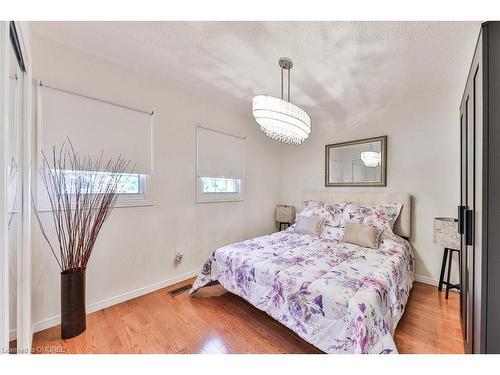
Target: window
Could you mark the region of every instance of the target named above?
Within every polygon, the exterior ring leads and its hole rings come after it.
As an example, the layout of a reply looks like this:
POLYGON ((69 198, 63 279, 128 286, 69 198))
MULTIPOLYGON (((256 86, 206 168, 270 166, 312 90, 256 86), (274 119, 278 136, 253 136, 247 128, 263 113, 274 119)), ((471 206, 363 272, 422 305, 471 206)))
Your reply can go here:
POLYGON ((201 177, 202 187, 202 193, 207 194, 214 193, 212 194, 233 193, 240 193, 240 188, 241 180, 233 178, 223 178, 201 177))
MULTIPOLYGON (((94 193, 98 187, 100 182, 111 181, 120 177, 118 189, 119 195, 116 203, 117 207, 151 205, 153 201, 153 113, 95 98, 46 85, 39 82, 37 86, 37 126, 39 159, 42 151, 47 155, 51 154, 53 146, 59 147, 70 139, 78 154, 87 156, 94 160, 101 158, 107 160, 121 156, 128 161, 133 173, 120 176, 105 172, 95 173, 84 171, 73 173, 68 171, 65 177, 68 187, 78 183, 85 183, 94 193)), ((37 205, 42 210, 48 210, 49 206, 41 183, 37 183, 37 205)))
POLYGON ((243 180, 245 145, 245 137, 238 136, 223 132, 198 126, 197 129, 197 190, 196 203, 203 203, 231 201, 239 201, 243 200, 243 180))
POLYGON ((69 171, 63 171, 66 186, 70 192, 75 192, 77 184, 83 184, 83 192, 90 193, 95 193, 104 192, 105 187, 109 184, 113 183, 115 179, 118 179, 117 190, 118 194, 121 195, 142 194, 144 191, 144 187, 141 183, 141 174, 98 172, 85 171, 77 172, 67 170, 69 171))
MULTIPOLYGON (((88 171, 72 171, 68 170, 63 172, 66 187, 70 193, 75 192, 76 185, 82 183, 84 188, 79 190, 83 193, 97 193, 104 190, 107 184, 112 183, 114 179, 118 179, 117 191, 118 193, 116 204, 117 207, 140 206, 152 204, 148 199, 150 195, 151 184, 149 175, 136 173, 116 173, 88 171)), ((51 208, 48 198, 42 183, 38 183, 38 199, 37 208, 41 211, 49 211, 51 208)))

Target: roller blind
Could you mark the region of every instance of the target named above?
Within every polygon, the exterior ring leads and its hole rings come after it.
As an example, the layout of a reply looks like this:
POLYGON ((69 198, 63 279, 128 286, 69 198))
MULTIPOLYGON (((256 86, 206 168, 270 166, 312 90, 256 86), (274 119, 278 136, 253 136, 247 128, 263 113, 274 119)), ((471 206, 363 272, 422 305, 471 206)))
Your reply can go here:
POLYGON ((245 138, 201 127, 197 127, 197 163, 198 177, 219 177, 243 179, 245 146, 245 138))
POLYGON ((144 174, 150 174, 152 167, 152 114, 132 109, 54 88, 38 85, 39 115, 40 148, 46 153, 50 154, 53 145, 59 146, 69 138, 80 155, 89 156, 93 158, 98 157, 103 151, 103 161, 120 155, 131 162, 131 166, 135 165, 134 172, 144 174))

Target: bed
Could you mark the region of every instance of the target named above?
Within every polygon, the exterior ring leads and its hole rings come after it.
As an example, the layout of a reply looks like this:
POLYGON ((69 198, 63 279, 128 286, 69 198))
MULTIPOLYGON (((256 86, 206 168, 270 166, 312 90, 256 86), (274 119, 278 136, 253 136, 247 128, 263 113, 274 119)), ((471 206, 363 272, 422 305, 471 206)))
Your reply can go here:
POLYGON ((305 340, 327 353, 398 353, 393 338, 393 334, 402 315, 414 280, 414 254, 408 239, 410 235, 411 197, 406 194, 368 193, 323 193, 309 192, 303 194, 303 202, 322 202, 336 207, 344 202, 355 202, 359 205, 398 204, 401 208, 392 229, 381 231, 379 248, 374 249, 341 242, 343 227, 330 227, 327 235, 317 236, 295 232, 293 227, 283 231, 228 245, 215 250, 204 265, 191 290, 192 295, 202 287, 220 283, 226 290, 243 298, 295 332, 305 340))

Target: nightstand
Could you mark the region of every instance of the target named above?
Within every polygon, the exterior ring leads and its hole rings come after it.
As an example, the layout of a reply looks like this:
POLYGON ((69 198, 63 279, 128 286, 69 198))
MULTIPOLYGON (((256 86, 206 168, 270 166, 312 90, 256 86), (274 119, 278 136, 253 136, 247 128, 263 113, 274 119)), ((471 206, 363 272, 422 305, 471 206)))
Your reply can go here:
POLYGON ((276 208, 275 216, 275 220, 279 223, 279 229, 281 232, 283 225, 287 225, 284 229, 288 227, 294 222, 295 218, 295 207, 290 205, 277 205, 276 208))
POLYGON ((452 265, 453 255, 456 251, 458 255, 458 261, 460 266, 460 238, 457 226, 458 219, 439 217, 434 219, 434 243, 441 245, 444 249, 439 281, 438 290, 442 291, 443 285, 446 285, 446 293, 445 298, 448 299, 450 289, 455 289, 460 291, 460 284, 454 284, 450 283, 450 277, 452 265), (448 263, 447 276, 446 282, 444 280, 444 276, 446 269, 446 263, 448 263))

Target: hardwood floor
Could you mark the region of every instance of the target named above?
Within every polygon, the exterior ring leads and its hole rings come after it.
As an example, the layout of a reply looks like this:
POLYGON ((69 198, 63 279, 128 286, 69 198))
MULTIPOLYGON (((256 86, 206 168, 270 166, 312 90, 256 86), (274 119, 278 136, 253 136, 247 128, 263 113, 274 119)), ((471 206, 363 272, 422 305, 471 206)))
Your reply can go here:
MULTIPOLYGON (((60 340, 60 326, 36 333, 33 340, 33 352, 56 353, 250 353, 320 353, 322 352, 304 341, 294 333, 264 313, 237 296, 227 293, 221 295, 221 287, 206 288, 204 293, 220 294, 209 298, 190 298, 187 292, 172 298, 167 291, 186 283, 184 282, 87 315, 87 330, 80 336, 67 340, 60 340)), ((439 293, 435 287, 415 282, 404 316, 396 329, 395 340, 400 353, 463 353, 459 315, 459 293, 451 293, 449 300, 444 300, 444 292, 439 293)))
POLYGON ((445 292, 438 292, 436 287, 416 282, 412 289, 405 313, 399 323, 395 333, 395 342, 400 353, 424 353, 429 354, 436 353, 463 354, 464 352, 460 319, 459 292, 450 292, 449 299, 445 300, 445 292))

